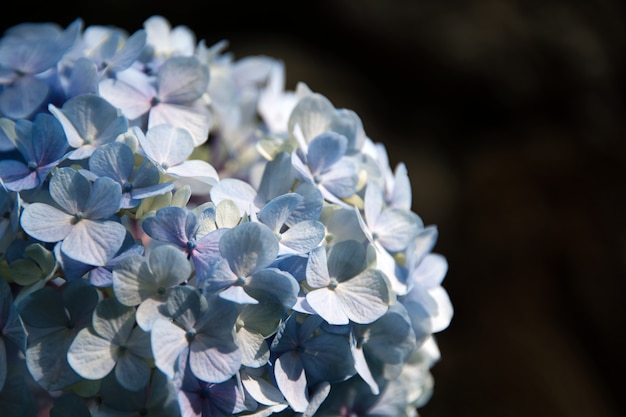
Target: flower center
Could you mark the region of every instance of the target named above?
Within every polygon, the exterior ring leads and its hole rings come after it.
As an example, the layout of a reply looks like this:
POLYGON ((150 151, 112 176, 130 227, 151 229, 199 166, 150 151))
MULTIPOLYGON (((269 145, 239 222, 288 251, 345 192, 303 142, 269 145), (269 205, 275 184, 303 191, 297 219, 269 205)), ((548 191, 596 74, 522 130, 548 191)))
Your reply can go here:
POLYGON ((329 289, 334 290, 337 288, 338 284, 338 282, 336 278, 331 278, 328 287, 329 289))
POLYGON ((196 336, 197 332, 195 328, 190 328, 192 329, 187 330, 185 336, 188 342, 191 342, 195 336, 196 336))
POLYGON ((37 162, 33 161, 29 161, 27 165, 29 170, 31 171, 35 171, 36 170, 38 166, 37 162))
POLYGON ((83 213, 79 211, 80 212, 75 213, 72 220, 71 219, 71 224, 76 224, 81 221, 84 217, 84 215, 83 213))
POLYGON ((123 183, 122 188, 122 192, 126 193, 131 192, 133 188, 133 184, 130 182, 127 181, 123 183))

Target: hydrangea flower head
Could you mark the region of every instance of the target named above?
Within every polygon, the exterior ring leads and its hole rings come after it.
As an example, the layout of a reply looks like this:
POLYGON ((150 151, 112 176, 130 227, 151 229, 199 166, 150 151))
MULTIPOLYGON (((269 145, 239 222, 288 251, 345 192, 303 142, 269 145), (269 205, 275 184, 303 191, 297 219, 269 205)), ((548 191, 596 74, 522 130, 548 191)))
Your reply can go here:
POLYGON ((337 108, 330 99, 301 82, 288 89, 284 61, 263 55, 234 58, 225 39, 211 45, 184 25, 172 26, 164 16, 154 15, 133 31, 113 26, 86 26, 79 18, 65 28, 52 23, 22 23, 3 32, 0 41, 0 404, 11 415, 34 415, 50 408, 50 416, 107 417, 146 415, 167 417, 374 416, 414 417, 433 392, 432 367, 441 359, 434 334, 448 328, 453 315, 452 303, 442 284, 449 266, 444 255, 433 252, 439 232, 413 211, 408 168, 402 161, 393 167, 383 144, 368 136, 360 116, 348 108, 337 108), (32 402, 31 390, 43 391, 41 404, 32 402))

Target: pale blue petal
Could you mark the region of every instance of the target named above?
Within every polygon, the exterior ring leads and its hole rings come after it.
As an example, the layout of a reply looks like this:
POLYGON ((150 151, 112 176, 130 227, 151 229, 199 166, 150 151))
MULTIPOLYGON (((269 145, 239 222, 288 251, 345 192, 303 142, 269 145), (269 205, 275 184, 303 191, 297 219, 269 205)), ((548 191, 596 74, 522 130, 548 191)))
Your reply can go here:
POLYGON ((225 289, 219 293, 219 297, 237 304, 257 304, 259 301, 247 294, 243 287, 235 285, 225 289))
POLYGON ((92 380, 100 379, 106 376, 114 367, 116 362, 116 358, 110 341, 98 336, 86 328, 81 330, 71 344, 67 353, 67 358, 68 362, 74 371, 84 378, 92 380))
POLYGON ((389 201, 390 206, 406 210, 411 210, 412 204, 412 189, 408 175, 407 168, 405 164, 401 162, 397 166, 394 174, 393 187, 389 201))
POLYGON ((277 385, 294 412, 301 412, 305 411, 308 405, 308 392, 307 381, 303 365, 298 354, 292 351, 282 354, 276 361, 274 367, 274 374, 277 385))
POLYGON ((175 166, 172 166, 165 170, 168 175, 180 178, 191 178, 210 185, 216 185, 219 181, 219 175, 213 166, 206 161, 198 160, 187 160, 175 166))
POLYGON ((364 324, 370 323, 376 320, 386 313, 390 300, 389 289, 385 277, 381 271, 374 269, 369 269, 354 277, 354 278, 341 282, 335 291, 340 301, 341 308, 351 320, 357 323, 364 324))
POLYGON ((100 82, 99 87, 99 91, 100 95, 115 106, 121 109, 122 113, 130 120, 134 120, 149 112, 152 98, 156 95, 156 92, 145 75, 142 74, 140 80, 132 80, 133 84, 128 83, 120 79, 106 79, 100 82))
POLYGON ((327 131, 335 111, 334 107, 330 101, 322 95, 317 93, 313 93, 304 97, 300 100, 292 111, 291 115, 288 122, 288 128, 290 132, 293 132, 295 125, 299 126, 306 140, 311 141, 312 139, 325 131, 327 131))
POLYGON ((64 253, 71 258, 80 262, 96 266, 103 266, 115 255, 122 245, 126 233, 126 229, 122 224, 111 221, 94 221, 87 219, 83 219, 74 225, 69 233, 63 241, 61 248, 64 253))
POLYGON ((313 288, 322 288, 328 286, 330 283, 330 276, 327 264, 326 247, 318 247, 311 251, 306 267, 306 276, 307 284, 313 288))
POLYGON ((116 298, 107 298, 99 302, 95 309, 92 320, 92 327, 96 335, 116 345, 120 346, 126 344, 134 325, 135 308, 121 304, 116 298))
POLYGON ((279 232, 281 228, 299 203, 303 200, 302 196, 296 193, 288 193, 274 198, 265 204, 265 205, 257 214, 257 218, 275 232, 279 232))
POLYGON ((383 193, 380 187, 376 183, 372 182, 367 185, 364 197, 364 203, 363 212, 365 220, 370 228, 376 225, 378 219, 383 209, 383 193))
POLYGON ((246 276, 256 271, 266 267, 274 261, 278 253, 278 242, 277 238, 271 230, 263 224, 250 222, 242 224, 230 230, 221 237, 220 244, 220 251, 223 257, 227 260, 233 272, 238 276, 246 276))
POLYGON ((150 109, 148 125, 148 129, 162 124, 166 124, 187 131, 193 139, 194 146, 198 146, 203 144, 207 141, 211 124, 211 113, 204 107, 192 107, 184 105, 170 104, 162 102, 150 109))
POLYGON ((114 215, 120 209, 121 193, 121 185, 112 179, 107 177, 100 177, 94 181, 92 189, 84 209, 84 216, 89 219, 94 220, 104 220, 114 215))
POLYGON ((134 355, 127 351, 118 358, 117 364, 114 370, 117 381, 125 388, 131 391, 137 391, 145 387, 149 381, 151 372, 151 365, 145 360, 134 355))
POLYGON ((287 311, 296 303, 299 286, 297 282, 289 273, 273 268, 268 268, 256 272, 252 274, 246 287, 247 292, 260 301, 264 301, 270 299, 282 305, 287 311))
POLYGON ((193 139, 189 132, 183 129, 174 127, 170 125, 162 124, 150 128, 144 137, 138 137, 140 143, 143 150, 151 161, 161 168, 165 170, 170 167, 177 165, 185 161, 191 154, 195 147, 193 139))
POLYGON ((190 349, 189 364, 194 375, 200 379, 207 382, 216 383, 222 382, 227 380, 237 373, 241 365, 241 361, 242 357, 241 352, 233 340, 224 340, 198 333, 191 342, 190 349))
POLYGON ((375 234, 374 239, 378 241, 382 246, 390 252, 397 252, 405 249, 412 240, 418 235, 419 231, 424 227, 420 217, 413 212, 395 208, 388 208, 382 212, 374 224, 370 223, 373 228, 372 232, 375 234))
POLYGON ((356 346, 356 342, 353 341, 353 337, 351 337, 351 341, 352 353, 355 368, 360 377, 367 383, 371 390, 373 395, 377 395, 380 393, 380 389, 371 371, 367 362, 364 354, 363 349, 356 346))
POLYGON ((425 227, 417 236, 409 246, 407 249, 407 268, 411 270, 415 269, 426 255, 431 252, 438 238, 438 229, 436 225, 431 225, 425 227))
POLYGON ((180 286, 172 288, 166 302, 167 310, 170 317, 180 326, 187 331, 195 327, 198 319, 202 312, 207 309, 207 299, 199 293, 196 289, 188 286, 180 286))
POLYGON ((339 280, 347 279, 352 277, 363 271, 366 265, 366 251, 364 245, 354 240, 347 240, 334 244, 328 254, 328 269, 330 276, 336 277, 339 280))
POLYGON ((44 105, 46 99, 50 91, 50 87, 44 80, 31 76, 19 77, 12 85, 5 86, 3 90, 0 94, 0 112, 5 116, 15 120, 23 118, 30 118, 34 112, 44 105))
POLYGON ((442 282, 446 275, 448 270, 448 263, 445 257, 439 254, 431 253, 423 258, 412 274, 416 282, 426 288, 433 288, 439 286, 442 282))
POLYGON ((324 199, 319 189, 311 183, 305 182, 300 182, 293 191, 303 196, 303 199, 293 212, 286 222, 287 226, 291 226, 302 221, 309 220, 319 220, 324 204, 324 199))
POLYGON ((162 245, 153 249, 149 255, 149 265, 155 280, 158 284, 172 287, 188 279, 192 271, 191 265, 183 252, 173 246, 167 245, 162 245))
POLYGON ((69 84, 67 88, 67 97, 70 98, 85 94, 98 94, 98 89, 99 77, 96 64, 88 58, 80 57, 74 64, 69 79, 69 84))
POLYGON ((26 352, 26 360, 29 371, 35 381, 44 389, 50 391, 56 391, 64 389, 80 381, 81 377, 72 369, 67 361, 67 352, 70 345, 75 338, 76 332, 68 329, 62 329, 64 330, 56 331, 34 341, 30 342, 26 352))
POLYGON ((195 57, 173 57, 165 61, 165 62, 160 68, 157 77, 157 82, 160 100, 170 103, 186 104, 197 99, 207 91, 209 79, 209 70, 207 66, 203 64, 195 57))
POLYGON ((309 304, 315 311, 319 315, 330 324, 335 325, 343 325, 349 323, 349 318, 342 308, 342 304, 337 292, 327 288, 322 288, 318 289, 314 289, 306 294, 306 299, 309 304))
POLYGON ((324 224, 316 220, 307 220, 295 224, 286 231, 287 232, 282 233, 280 243, 285 246, 298 253, 307 253, 317 247, 325 237, 326 231, 324 224))
POLYGON ((36 239, 45 242, 56 242, 65 239, 70 233, 75 225, 71 224, 74 217, 44 203, 32 203, 24 209, 20 219, 21 225, 25 232, 36 239))
POLYGON ((306 371, 309 384, 314 385, 322 381, 337 382, 344 380, 355 374, 353 359, 349 342, 345 336, 336 334, 322 333, 315 337, 309 339, 304 342, 304 351, 301 356, 301 360, 306 371))
POLYGON ((151 330, 151 344, 156 366, 162 372, 170 378, 174 378, 174 367, 179 356, 189 345, 185 336, 185 330, 166 319, 158 319, 153 324, 151 330))
POLYGON ((140 277, 139 273, 144 258, 139 254, 134 254, 123 259, 112 271, 113 281, 113 288, 117 299, 124 304, 130 306, 137 306, 142 300, 140 289, 140 277))
POLYGON ((321 174, 321 182, 326 189, 334 195, 338 197, 349 197, 355 193, 358 182, 358 169, 355 163, 349 159, 343 159, 334 165, 332 169, 321 174))
POLYGON ((94 151, 89 159, 89 170, 101 177, 107 177, 111 178, 117 182, 123 183, 129 180, 133 172, 134 166, 134 155, 130 147, 120 142, 112 142, 99 147, 94 151))
POLYGON ((296 177, 291 165, 291 156, 286 152, 282 152, 275 156, 273 160, 268 161, 264 169, 262 178, 258 190, 259 204, 263 204, 271 199, 286 193, 290 190, 296 177))
POLYGON ((203 287, 206 294, 213 294, 217 292, 233 285, 237 282, 238 277, 231 269, 230 265, 226 259, 222 259, 215 264, 209 271, 205 280, 203 273, 204 287, 203 287))
POLYGON ((16 191, 29 190, 37 187, 40 183, 40 181, 36 171, 31 171, 26 165, 19 161, 15 160, 4 160, 0 162, 0 172, 2 181, 7 189, 11 191, 16 191))
POLYGON ((52 198, 56 203, 68 213, 72 215, 85 210, 85 202, 91 192, 91 186, 88 180, 77 171, 72 168, 66 167, 58 169, 52 177, 50 181, 49 191, 52 198))
POLYGON ((184 247, 188 243, 187 228, 187 212, 183 208, 175 206, 169 206, 158 210, 154 216, 145 218, 142 223, 142 227, 147 234, 152 238, 159 241, 172 243, 178 246, 184 247))
POLYGON ((147 35, 145 29, 141 29, 136 31, 126 39, 122 48, 115 54, 113 62, 109 65, 108 69, 116 72, 121 71, 131 66, 136 61, 146 45, 146 41, 147 35))
POLYGON ((225 200, 231 200, 239 207, 241 214, 249 212, 251 208, 259 207, 254 203, 258 192, 248 183, 236 178, 223 178, 220 182, 212 188, 210 193, 211 199, 216 205, 225 200))
POLYGON ((307 162, 311 170, 314 175, 320 174, 330 169, 333 165, 337 163, 346 152, 347 148, 347 140, 344 136, 334 132, 325 132, 314 138, 309 145, 307 156, 307 162))

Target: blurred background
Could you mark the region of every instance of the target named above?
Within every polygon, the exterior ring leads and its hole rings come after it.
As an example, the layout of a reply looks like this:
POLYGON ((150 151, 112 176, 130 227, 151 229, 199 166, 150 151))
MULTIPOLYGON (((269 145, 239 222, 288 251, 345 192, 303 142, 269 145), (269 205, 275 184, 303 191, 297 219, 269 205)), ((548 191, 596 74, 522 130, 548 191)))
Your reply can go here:
POLYGON ((435 250, 447 257, 450 269, 444 282, 456 311, 450 327, 436 336, 443 358, 433 369, 435 384, 434 396, 420 412, 425 417, 625 416, 626 404, 620 383, 625 374, 626 286, 626 144, 626 7, 617 0, 349 0, 300 2, 156 1, 110 0, 82 1, 20 2, 2 12, 0 30, 25 21, 54 21, 64 26, 80 16, 86 24, 114 25, 135 32, 150 15, 161 14, 173 25, 186 25, 209 44, 225 39, 237 59, 254 54, 268 55, 285 61, 289 90, 301 80, 338 106, 358 112, 371 139, 385 144, 393 166, 405 161, 412 182, 415 211, 429 224, 438 224, 440 236, 435 250))

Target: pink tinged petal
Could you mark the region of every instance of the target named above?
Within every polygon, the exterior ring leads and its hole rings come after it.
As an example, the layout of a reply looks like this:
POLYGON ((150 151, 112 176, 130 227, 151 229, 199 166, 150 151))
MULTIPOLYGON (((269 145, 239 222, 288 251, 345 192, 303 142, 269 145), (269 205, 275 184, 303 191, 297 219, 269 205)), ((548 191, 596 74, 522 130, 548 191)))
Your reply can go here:
POLYGON ((219 176, 215 168, 206 161, 198 160, 190 160, 182 162, 183 163, 171 167, 164 171, 169 175, 180 178, 191 178, 210 185, 216 185, 219 181, 219 176))
POLYGON ((44 242, 56 242, 65 239, 70 233, 75 225, 71 224, 74 217, 44 203, 32 203, 24 209, 21 218, 21 224, 24 231, 34 238, 44 242))
POLYGON ((193 139, 187 130, 164 124, 149 128, 145 136, 139 135, 138 139, 143 150, 150 160, 163 170, 182 163, 190 156, 194 149, 194 144, 193 139))
POLYGON ((385 281, 385 277, 381 271, 374 269, 369 269, 346 281, 340 283, 335 291, 340 301, 342 308, 352 321, 361 324, 366 324, 371 323, 381 317, 387 312, 390 300, 389 290, 385 281))
POLYGON ((99 91, 100 95, 113 105, 121 110, 124 115, 130 120, 134 120, 145 114, 150 110, 152 98, 156 95, 156 90, 152 87, 148 87, 148 80, 142 80, 132 85, 122 80, 105 79, 99 85, 99 91))
POLYGON ((86 379, 95 380, 100 379, 108 375, 115 366, 117 358, 115 353, 115 349, 111 349, 111 342, 92 333, 89 329, 85 328, 80 331, 70 346, 67 356, 68 362, 74 371, 82 377, 86 379))
POLYGON ((335 325, 349 324, 349 318, 342 308, 342 301, 339 296, 337 291, 325 288, 314 290, 306 294, 306 299, 309 304, 315 311, 319 315, 330 324, 335 325))
POLYGON ((170 379, 174 377, 174 368, 180 354, 188 347, 188 343, 185 330, 181 328, 167 319, 159 319, 154 322, 151 331, 151 344, 156 366, 170 379))
POLYGON ((104 266, 109 260, 113 258, 122 245, 126 233, 126 229, 122 224, 111 221, 94 221, 87 219, 83 219, 74 225, 71 231, 63 241, 61 248, 64 253, 69 257, 80 262, 96 266, 104 266))
POLYGON ((277 385, 291 407, 296 412, 304 412, 309 404, 307 384, 304 368, 299 356, 296 352, 291 351, 283 354, 277 359, 274 368, 274 373, 277 385))
POLYGON ((208 140, 209 132, 211 125, 211 114, 203 108, 164 103, 161 103, 150 110, 148 125, 149 128, 162 124, 169 124, 175 127, 182 128, 188 131, 192 137, 194 142, 194 146, 198 146, 204 143, 208 140))

